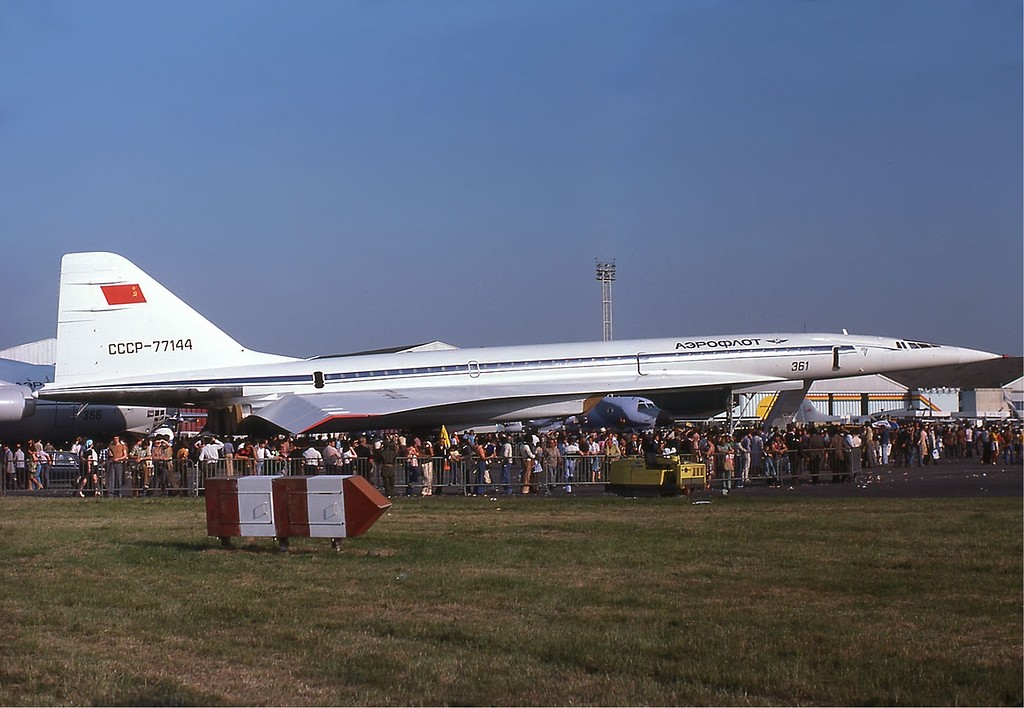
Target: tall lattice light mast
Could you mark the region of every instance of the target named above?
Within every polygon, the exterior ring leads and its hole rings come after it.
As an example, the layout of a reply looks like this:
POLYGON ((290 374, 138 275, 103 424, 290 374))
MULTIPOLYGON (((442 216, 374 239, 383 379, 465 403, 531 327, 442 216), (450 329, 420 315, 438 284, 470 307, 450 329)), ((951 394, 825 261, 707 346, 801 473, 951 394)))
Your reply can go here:
POLYGON ((615 260, 603 263, 598 261, 596 267, 596 279, 601 282, 602 292, 603 327, 603 341, 612 341, 612 291, 611 284, 615 280, 616 270, 615 260))

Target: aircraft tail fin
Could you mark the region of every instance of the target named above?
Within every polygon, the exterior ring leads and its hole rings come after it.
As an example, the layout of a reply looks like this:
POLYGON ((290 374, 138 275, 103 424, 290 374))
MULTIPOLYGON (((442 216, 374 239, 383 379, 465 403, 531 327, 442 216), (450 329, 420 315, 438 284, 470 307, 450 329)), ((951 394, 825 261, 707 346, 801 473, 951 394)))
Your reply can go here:
POLYGON ((55 382, 60 385, 141 377, 152 374, 292 360, 286 357, 247 350, 126 258, 112 253, 92 252, 68 254, 62 258, 58 310, 55 382))

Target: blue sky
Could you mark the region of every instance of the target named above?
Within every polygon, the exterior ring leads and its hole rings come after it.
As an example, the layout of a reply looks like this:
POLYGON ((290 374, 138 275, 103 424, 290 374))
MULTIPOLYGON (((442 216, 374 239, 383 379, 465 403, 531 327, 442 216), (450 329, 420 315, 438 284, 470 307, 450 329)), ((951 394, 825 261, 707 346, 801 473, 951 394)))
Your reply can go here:
POLYGON ((592 340, 601 338, 601 303, 594 259, 616 259, 614 338, 783 331, 840 331, 897 336, 1018 354, 1023 350, 1022 8, 1018 0, 819 0, 740 1, 454 0, 140 2, 0 0, 0 348, 54 335, 59 258, 70 251, 111 250, 127 256, 248 347, 300 357, 440 339, 462 346, 592 340))

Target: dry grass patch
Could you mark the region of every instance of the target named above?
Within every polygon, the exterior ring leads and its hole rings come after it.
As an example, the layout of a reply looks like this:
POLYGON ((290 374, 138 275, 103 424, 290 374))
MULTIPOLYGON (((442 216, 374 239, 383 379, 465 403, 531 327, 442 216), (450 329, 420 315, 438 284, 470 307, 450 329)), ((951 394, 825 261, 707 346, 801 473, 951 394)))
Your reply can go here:
POLYGON ((728 498, 698 508, 680 500, 554 499, 401 500, 371 531, 334 554, 324 540, 293 540, 291 554, 277 553, 271 540, 241 540, 231 552, 206 537, 202 500, 176 499, 93 503, 89 500, 1 499, 0 609, 12 623, 0 627, 0 703, 7 704, 714 704, 1020 704, 1022 697, 1020 500, 784 500, 728 498))

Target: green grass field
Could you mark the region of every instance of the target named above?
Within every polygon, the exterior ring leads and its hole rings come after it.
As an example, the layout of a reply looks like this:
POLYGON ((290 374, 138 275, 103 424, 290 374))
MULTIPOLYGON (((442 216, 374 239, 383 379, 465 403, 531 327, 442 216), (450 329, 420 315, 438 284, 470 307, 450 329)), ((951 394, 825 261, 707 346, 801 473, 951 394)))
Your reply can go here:
POLYGON ((698 506, 681 499, 402 499, 366 534, 333 553, 327 540, 293 539, 291 553, 278 553, 271 539, 236 539, 234 551, 207 537, 202 499, 125 500, 0 498, 0 704, 547 704, 1022 704, 1022 507, 1020 499, 789 499, 733 497, 698 506))

